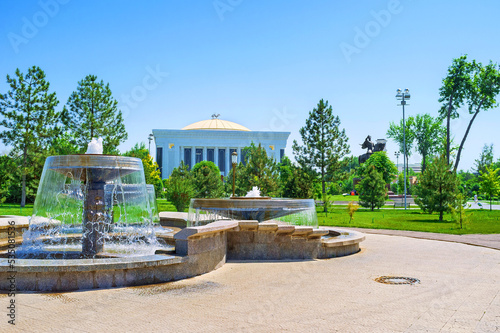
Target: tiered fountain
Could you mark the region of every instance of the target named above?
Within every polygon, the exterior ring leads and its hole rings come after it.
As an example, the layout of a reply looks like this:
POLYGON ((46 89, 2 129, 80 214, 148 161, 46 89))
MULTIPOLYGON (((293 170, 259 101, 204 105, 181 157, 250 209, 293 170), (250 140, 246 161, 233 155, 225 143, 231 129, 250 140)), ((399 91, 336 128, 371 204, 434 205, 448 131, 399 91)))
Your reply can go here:
MULTIPOLYGON (((174 234, 166 235, 164 229, 155 236, 155 221, 159 221, 153 188, 146 186, 142 162, 138 158, 102 155, 93 149, 94 141, 86 155, 51 156, 46 160, 28 230, 24 232, 22 243, 13 245, 0 237, 0 291, 61 291, 143 285, 182 279, 206 273, 222 266, 227 258, 256 260, 265 259, 304 259, 327 258, 355 253, 364 237, 358 234, 348 240, 322 240, 323 235, 331 234, 329 230, 315 229, 317 221, 313 200, 274 199, 262 197, 226 199, 193 199, 191 209, 192 225, 174 234), (175 251, 166 243, 175 241, 175 251)), ((0 218, 0 236, 11 229, 5 218, 0 218)))

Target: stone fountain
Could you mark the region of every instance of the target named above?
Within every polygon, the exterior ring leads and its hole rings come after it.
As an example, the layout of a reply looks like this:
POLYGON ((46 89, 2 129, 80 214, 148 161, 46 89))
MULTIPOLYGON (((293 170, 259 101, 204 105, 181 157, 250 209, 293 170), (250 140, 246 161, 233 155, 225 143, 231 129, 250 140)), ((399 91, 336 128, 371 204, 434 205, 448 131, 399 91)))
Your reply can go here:
POLYGON ((313 199, 297 199, 275 198, 260 195, 260 191, 256 186, 243 197, 235 197, 216 199, 192 199, 190 203, 190 208, 188 218, 189 224, 193 226, 202 225, 218 220, 226 219, 235 220, 255 220, 259 222, 271 221, 279 221, 285 223, 296 225, 302 225, 316 227, 318 226, 315 204, 313 199))
POLYGON ((51 156, 46 160, 28 230, 17 222, 16 217, 0 217, 0 291, 67 291, 132 286, 159 283, 187 278, 206 273, 223 266, 227 259, 252 260, 310 259, 335 257, 356 253, 364 236, 353 232, 347 237, 336 231, 337 237, 322 238, 332 234, 332 230, 316 229, 317 220, 313 201, 255 197, 209 200, 193 199, 191 209, 197 218, 192 225, 176 232, 163 229, 155 235, 155 223, 158 219, 153 186, 146 186, 142 162, 135 158, 97 154, 95 150, 90 149, 87 155, 51 156), (297 220, 282 221, 291 217, 297 220), (24 238, 19 241, 20 233, 24 238))

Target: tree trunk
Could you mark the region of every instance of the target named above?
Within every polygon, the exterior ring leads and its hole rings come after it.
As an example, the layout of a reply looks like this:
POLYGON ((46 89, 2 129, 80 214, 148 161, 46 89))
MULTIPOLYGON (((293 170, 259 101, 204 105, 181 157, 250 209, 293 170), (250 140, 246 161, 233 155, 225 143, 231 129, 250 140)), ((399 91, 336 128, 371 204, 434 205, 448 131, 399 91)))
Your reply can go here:
POLYGON ((452 105, 454 90, 453 91, 451 95, 448 107, 447 118, 447 124, 446 143, 446 153, 447 163, 449 166, 450 162, 450 121, 451 115, 452 105))
POLYGON ((476 110, 476 111, 470 121, 466 131, 462 140, 458 151, 456 160, 455 162, 454 171, 456 171, 458 167, 460 160, 462 150, 469 132, 473 122, 478 114, 483 103, 484 99, 483 99, 476 110))
POLYGON ((422 174, 425 170, 426 166, 426 155, 422 155, 422 161, 423 159, 422 164, 422 174))
POLYGON ((440 211, 439 221, 443 221, 443 211, 440 211))
POLYGON ((23 157, 22 170, 21 169, 22 175, 22 184, 21 202, 20 207, 23 208, 25 207, 26 199, 26 171, 25 171, 27 156, 27 149, 26 145, 25 145, 23 153, 23 157))
POLYGON ((492 211, 492 196, 490 196, 490 211, 492 211))

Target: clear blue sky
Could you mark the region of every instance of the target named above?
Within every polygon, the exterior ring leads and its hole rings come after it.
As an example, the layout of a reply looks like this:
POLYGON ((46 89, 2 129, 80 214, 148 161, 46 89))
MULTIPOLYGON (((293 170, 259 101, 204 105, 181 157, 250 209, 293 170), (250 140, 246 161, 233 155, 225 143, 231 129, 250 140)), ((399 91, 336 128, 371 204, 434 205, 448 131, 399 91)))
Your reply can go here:
MULTIPOLYGON (((124 113, 129 139, 119 147, 122 152, 141 141, 146 142, 153 128, 177 129, 220 112, 221 118, 239 123, 253 130, 285 130, 291 132, 286 153, 292 155, 291 146, 310 111, 321 98, 328 99, 350 139, 352 154, 361 155, 360 145, 369 133, 373 139, 385 137, 390 121, 400 122, 402 112, 394 97, 397 88, 409 88, 413 96, 405 114, 429 113, 435 117, 439 108, 438 90, 452 59, 464 54, 483 63, 499 61, 500 52, 498 15, 500 2, 494 0, 486 1, 378 1, 282 0, 112 1, 45 0, 35 1, 1 0, 0 5, 0 92, 7 92, 6 74, 13 74, 18 67, 24 72, 35 64, 44 70, 60 102, 60 110, 79 81, 91 73, 108 82, 124 113), (348 44, 357 49, 350 54, 342 51, 348 44), (358 31, 369 31, 365 39, 360 37, 358 31)), ((478 115, 463 152, 461 168, 470 169, 485 143, 494 143, 495 159, 500 157, 500 110, 495 109, 478 115)), ((456 142, 460 142, 470 117, 464 109, 452 128, 456 142)), ((389 141, 387 148, 389 156, 394 159, 395 143, 389 141)), ((409 163, 420 161, 420 156, 414 154, 409 163)), ((0 145, 0 152, 8 150, 0 145)))

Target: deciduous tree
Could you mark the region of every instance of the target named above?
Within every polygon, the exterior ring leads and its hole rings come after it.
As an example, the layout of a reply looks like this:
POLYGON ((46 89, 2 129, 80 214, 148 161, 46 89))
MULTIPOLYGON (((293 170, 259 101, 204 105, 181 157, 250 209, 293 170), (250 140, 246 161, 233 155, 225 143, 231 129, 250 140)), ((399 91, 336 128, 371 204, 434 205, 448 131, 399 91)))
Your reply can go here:
POLYGON ((143 143, 138 143, 131 149, 124 154, 124 156, 135 157, 141 159, 143 165, 145 177, 146 184, 152 184, 155 189, 155 195, 160 198, 163 194, 163 184, 160 175, 159 167, 157 163, 153 159, 146 147, 145 143, 141 142, 143 143))
POLYGON ((424 115, 417 114, 412 124, 411 130, 416 143, 416 149, 422 157, 422 171, 425 171, 428 156, 431 156, 437 152, 438 152, 439 146, 445 136, 446 131, 442 124, 442 120, 438 118, 434 118, 428 114, 422 114, 424 115))
POLYGON ((500 191, 500 179, 499 174, 500 170, 499 168, 495 169, 486 166, 484 172, 481 172, 481 179, 480 188, 481 192, 487 194, 490 200, 490 210, 492 210, 491 206, 493 197, 498 195, 500 191))
POLYGON ((221 179, 220 174, 220 170, 213 162, 209 161, 202 161, 196 164, 195 164, 191 171, 193 175, 193 182, 196 193, 196 198, 219 198, 223 196, 224 190, 224 185, 221 179))

